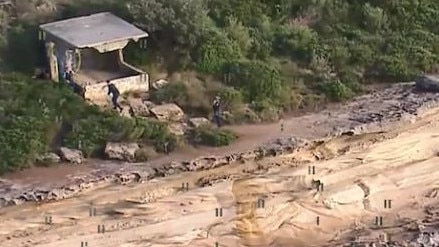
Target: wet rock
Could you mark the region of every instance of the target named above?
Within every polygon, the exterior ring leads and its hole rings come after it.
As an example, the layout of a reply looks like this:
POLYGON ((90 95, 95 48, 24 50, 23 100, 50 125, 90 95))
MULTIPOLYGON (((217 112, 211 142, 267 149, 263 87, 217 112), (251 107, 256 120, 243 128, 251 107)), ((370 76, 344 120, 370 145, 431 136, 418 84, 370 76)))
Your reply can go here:
POLYGON ((124 161, 133 162, 136 160, 136 153, 140 148, 138 144, 136 143, 113 143, 111 142, 106 145, 105 149, 105 153, 107 157, 111 159, 115 159, 124 161))
POLYGON ((59 163, 61 160, 60 156, 55 153, 47 153, 37 158, 37 162, 47 164, 59 163))
POLYGON ((60 156, 63 161, 66 161, 75 164, 82 164, 84 160, 84 157, 81 151, 80 150, 70 149, 65 147, 61 147, 59 151, 60 156))
POLYGON ((165 79, 160 79, 152 83, 152 88, 156 89, 157 90, 168 84, 170 84, 168 83, 170 82, 165 79))
POLYGON ((177 122, 183 120, 184 114, 183 110, 177 105, 172 103, 168 104, 165 104, 156 106, 151 109, 151 112, 158 120, 163 121, 172 121, 177 122))
POLYGON ((211 124, 210 122, 207 118, 201 117, 195 117, 197 118, 193 118, 189 119, 189 122, 191 126, 197 128, 201 126, 209 125, 211 124))
POLYGON ((420 90, 418 91, 429 92, 439 92, 439 77, 431 75, 424 75, 419 77, 415 79, 416 85, 416 89, 420 90))

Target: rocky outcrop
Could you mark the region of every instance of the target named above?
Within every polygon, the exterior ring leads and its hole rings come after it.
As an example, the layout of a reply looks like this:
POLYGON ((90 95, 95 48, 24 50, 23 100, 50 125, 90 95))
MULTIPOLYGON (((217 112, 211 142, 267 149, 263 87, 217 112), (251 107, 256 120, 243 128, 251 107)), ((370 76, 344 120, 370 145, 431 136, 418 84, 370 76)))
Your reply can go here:
POLYGON ((70 163, 77 164, 82 164, 84 160, 84 158, 83 154, 80 150, 70 149, 65 147, 61 147, 59 151, 60 156, 62 160, 70 163))
POLYGON ((438 76, 428 75, 424 75, 419 77, 416 79, 416 87, 419 91, 430 92, 439 92, 439 78, 438 76))
POLYGON ((209 120, 207 118, 201 117, 198 117, 194 118, 190 118, 189 120, 189 124, 193 127, 197 128, 203 126, 209 125, 211 124, 209 120))
POLYGON ((165 104, 156 106, 151 109, 151 113, 159 120, 162 121, 166 121, 177 122, 183 120, 184 114, 183 110, 178 106, 175 104, 171 103, 169 104, 165 104))
MULTIPOLYGON (((209 156, 201 157, 187 161, 175 161, 152 168, 144 163, 127 166, 112 168, 105 166, 86 175, 67 182, 65 186, 48 189, 35 186, 21 187, 0 180, 0 206, 14 205, 29 201, 57 200, 72 197, 84 190, 110 182, 123 184, 135 182, 143 182, 156 177, 164 177, 182 172, 207 170, 217 167, 236 164, 249 161, 261 160, 265 157, 271 157, 293 153, 312 148, 330 139, 321 139, 309 140, 293 137, 283 137, 270 141, 253 150, 221 156, 209 156)), ((412 121, 421 112, 429 108, 439 106, 439 94, 431 93, 417 93, 413 90, 415 85, 397 85, 395 87, 372 94, 360 97, 345 105, 340 111, 331 113, 323 112, 318 114, 327 114, 327 121, 315 122, 313 126, 322 126, 325 130, 338 126, 331 134, 330 138, 342 135, 355 135, 376 130, 382 130, 386 127, 393 128, 395 124, 402 120, 412 121)), ((70 153, 77 154, 77 152, 66 149, 63 158, 70 153)), ((321 133, 323 137, 327 133, 321 133)), ((74 159, 69 156, 70 160, 74 159)))
POLYGON ((136 159, 136 153, 140 148, 138 144, 136 143, 115 143, 111 142, 106 144, 105 151, 106 156, 110 159, 114 159, 123 161, 134 162, 136 159))
POLYGON ((28 201, 36 201, 59 200, 72 197, 85 190, 107 183, 115 183, 126 184, 136 182, 144 182, 157 177, 165 177, 183 172, 207 170, 222 166, 261 159, 265 156, 279 155, 306 147, 310 142, 302 139, 294 138, 284 138, 275 141, 273 144, 266 144, 255 150, 251 151, 223 156, 212 156, 200 157, 189 161, 173 162, 154 168, 149 167, 142 164, 137 167, 134 163, 133 166, 120 168, 117 170, 96 170, 87 175, 81 177, 77 177, 66 185, 58 188, 35 188, 31 186, 28 188, 17 188, 12 184, 8 184, 0 181, 0 207, 18 205, 28 201))

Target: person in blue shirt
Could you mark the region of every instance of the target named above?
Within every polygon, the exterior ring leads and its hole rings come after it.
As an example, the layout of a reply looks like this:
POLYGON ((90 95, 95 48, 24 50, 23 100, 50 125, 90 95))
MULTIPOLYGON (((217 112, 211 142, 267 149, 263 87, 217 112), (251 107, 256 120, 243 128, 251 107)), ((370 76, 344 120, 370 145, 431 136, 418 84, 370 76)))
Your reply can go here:
POLYGON ((116 86, 113 84, 108 80, 106 81, 108 88, 108 93, 106 94, 110 95, 110 94, 112 95, 112 99, 113 107, 114 109, 118 109, 121 113, 123 109, 120 105, 119 106, 118 100, 120 93, 116 86))

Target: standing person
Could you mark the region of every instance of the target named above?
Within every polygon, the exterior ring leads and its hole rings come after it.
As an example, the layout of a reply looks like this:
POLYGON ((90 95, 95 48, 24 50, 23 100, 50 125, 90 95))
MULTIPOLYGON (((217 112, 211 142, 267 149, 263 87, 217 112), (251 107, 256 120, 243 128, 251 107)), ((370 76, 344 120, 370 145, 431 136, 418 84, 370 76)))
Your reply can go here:
POLYGON ((108 87, 108 93, 106 94, 110 95, 111 93, 112 97, 112 101, 114 110, 115 109, 119 109, 120 112, 122 112, 123 108, 119 105, 118 100, 119 95, 120 97, 120 93, 119 91, 115 85, 109 82, 111 81, 107 80, 106 82, 108 87))
POLYGON ((221 114, 220 112, 221 108, 221 104, 220 97, 218 96, 216 96, 212 106, 213 108, 213 112, 214 114, 213 119, 217 126, 220 127, 221 127, 221 114))

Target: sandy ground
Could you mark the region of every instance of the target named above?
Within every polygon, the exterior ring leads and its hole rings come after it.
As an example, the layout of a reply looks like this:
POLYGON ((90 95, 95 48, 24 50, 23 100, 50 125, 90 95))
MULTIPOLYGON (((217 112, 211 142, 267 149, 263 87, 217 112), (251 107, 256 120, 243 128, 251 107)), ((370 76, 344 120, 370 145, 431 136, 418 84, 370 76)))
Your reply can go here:
POLYGON ((403 237, 401 231, 407 224, 423 219, 428 219, 429 224, 436 224, 433 213, 438 206, 439 178, 439 133, 438 126, 439 114, 435 112, 418 122, 383 133, 371 133, 350 137, 341 137, 321 145, 311 152, 301 152, 272 159, 224 167, 202 172, 181 174, 165 178, 155 179, 147 183, 124 186, 111 185, 70 199, 44 204, 28 204, 0 209, 0 241, 2 247, 38 246, 43 247, 74 247, 85 246, 119 247, 238 246, 337 246, 362 232, 385 232, 395 238, 403 237), (382 225, 376 226, 376 216, 382 217, 382 225), (105 233, 98 233, 100 226, 105 226, 105 233), (323 184, 323 190, 317 190, 317 183, 323 184), (316 161, 316 152, 324 160, 316 161), (96 215, 89 214, 95 209, 96 215))

